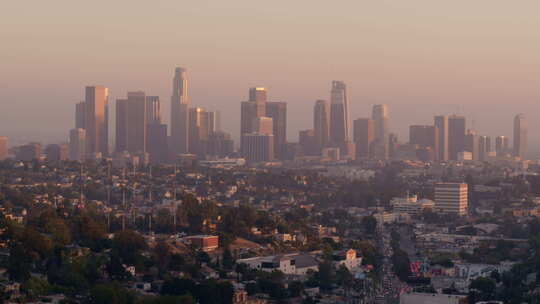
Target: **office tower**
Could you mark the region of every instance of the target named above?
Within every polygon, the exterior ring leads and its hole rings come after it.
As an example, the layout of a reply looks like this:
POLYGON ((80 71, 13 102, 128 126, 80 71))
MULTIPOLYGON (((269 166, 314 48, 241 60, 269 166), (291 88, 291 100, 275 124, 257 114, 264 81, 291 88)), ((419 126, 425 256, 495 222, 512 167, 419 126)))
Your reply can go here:
POLYGON ((84 161, 86 154, 86 130, 81 128, 77 128, 70 130, 69 145, 69 150, 70 160, 77 161, 84 161))
POLYGON ((160 100, 158 96, 146 96, 146 123, 149 124, 161 124, 161 107, 160 100))
POLYGON ((221 116, 219 111, 208 111, 206 112, 207 118, 208 130, 209 134, 216 132, 221 131, 221 116))
POLYGON ((434 150, 437 142, 437 136, 436 127, 429 125, 411 125, 409 128, 409 143, 412 144, 417 145, 421 147, 430 147, 434 150))
POLYGON ((75 128, 80 128, 84 129, 86 125, 85 123, 86 119, 86 103, 83 101, 76 104, 75 115, 75 128))
POLYGON ((174 154, 184 154, 189 152, 189 112, 188 87, 187 72, 184 68, 177 67, 175 70, 175 75, 173 79, 173 90, 171 98, 171 149, 174 154))
POLYGON ((286 135, 287 129, 287 102, 266 102, 266 112, 265 116, 272 118, 273 122, 274 148, 274 154, 277 159, 282 159, 284 154, 285 145, 287 141, 286 135))
POLYGON ((503 154, 507 152, 509 148, 509 142, 508 137, 504 136, 497 136, 495 140, 495 151, 497 154, 498 155, 503 154))
POLYGON ((303 154, 306 155, 317 155, 321 152, 318 151, 316 142, 315 137, 315 133, 313 129, 309 129, 307 130, 303 130, 299 131, 299 143, 302 148, 303 154))
POLYGON ((206 146, 206 154, 210 156, 221 157, 226 157, 233 153, 234 144, 231 138, 230 134, 221 131, 217 131, 210 134, 207 141, 206 146))
POLYGON ((374 131, 374 120, 367 118, 361 118, 354 120, 354 141, 356 145, 356 159, 365 158, 369 158, 371 155, 371 146, 373 142, 375 134, 374 131))
POLYGON ((378 151, 374 156, 380 159, 387 159, 389 156, 389 123, 388 106, 384 104, 374 105, 372 111, 372 118, 374 122, 374 133, 375 137, 374 139, 375 143, 374 144, 378 146, 376 150, 378 151))
POLYGON ((147 151, 149 154, 150 159, 150 163, 154 164, 158 164, 167 162, 169 153, 168 145, 167 130, 167 125, 159 123, 153 123, 147 125, 147 138, 148 136, 147 145, 147 151))
POLYGON ((527 150, 527 122, 523 114, 519 114, 514 117, 513 144, 513 148, 514 156, 519 158, 525 161, 527 150))
POLYGON ((242 137, 243 146, 242 147, 242 155, 246 160, 247 162, 254 163, 259 162, 274 161, 274 136, 266 134, 251 133, 249 134, 244 134, 242 137))
POLYGON ((457 160, 457 153, 464 151, 465 143, 466 120, 464 116, 452 115, 448 117, 448 158, 451 160, 457 160))
POLYGON ((486 160, 488 155, 491 150, 491 140, 489 136, 479 136, 478 141, 478 160, 482 161, 486 160))
POLYGON ((204 155, 204 146, 203 142, 208 139, 208 128, 207 117, 206 113, 203 108, 197 107, 189 109, 189 151, 191 154, 204 155))
POLYGON ((393 133, 389 133, 388 140, 388 154, 389 158, 394 158, 396 154, 396 152, 399 146, 397 134, 393 133))
POLYGON ((109 113, 108 106, 108 88, 101 86, 88 86, 85 90, 85 115, 86 145, 87 156, 93 157, 100 154, 103 156, 108 156, 108 117, 109 113))
POLYGON ((259 87, 249 88, 249 100, 247 101, 256 102, 263 102, 263 103, 267 101, 267 92, 265 88, 259 87))
POLYGON ((241 103, 241 130, 240 128, 241 141, 240 145, 242 150, 243 143, 242 139, 244 134, 249 134, 254 132, 254 128, 253 124, 255 118, 260 117, 266 116, 266 103, 267 93, 265 88, 259 87, 254 88, 249 88, 249 100, 241 103))
POLYGON ((329 146, 330 126, 330 109, 327 100, 316 100, 314 107, 314 119, 313 123, 315 143, 319 154, 323 148, 329 146))
POLYGON ((39 160, 41 157, 41 144, 37 143, 30 143, 19 147, 18 153, 16 155, 16 159, 20 161, 28 161, 39 160))
POLYGON ((354 142, 349 140, 340 143, 336 146, 339 148, 340 154, 340 159, 349 160, 355 160, 356 158, 356 146, 354 142))
POLYGON ((253 132, 256 133, 269 135, 274 133, 273 132, 274 128, 273 129, 274 122, 273 124, 273 119, 269 117, 258 117, 254 118, 253 126, 254 128, 253 132))
POLYGON ((349 133, 350 128, 348 102, 346 87, 345 83, 341 81, 333 81, 331 91, 330 123, 330 142, 334 145, 338 145, 346 141, 350 140, 349 133))
POLYGON ((0 161, 7 159, 8 155, 8 137, 4 136, 0 136, 0 161))
POLYGON ((127 151, 131 153, 146 153, 147 127, 147 116, 146 111, 147 107, 146 102, 146 96, 144 92, 140 91, 127 93, 127 151))
POLYGON ((49 144, 45 149, 46 156, 46 160, 49 162, 57 162, 66 160, 68 157, 68 146, 65 144, 49 144))
POLYGON ((116 117, 115 122, 115 152, 119 153, 127 151, 128 147, 127 146, 128 136, 127 138, 128 118, 128 99, 117 99, 115 105, 116 109, 115 114, 116 117))
POLYGON ((479 148, 478 137, 475 132, 475 131, 471 130, 467 130, 467 132, 465 136, 465 151, 473 153, 472 154, 472 160, 478 160, 479 158, 479 148))
POLYGON ((437 136, 438 142, 436 146, 436 157, 438 161, 448 161, 448 117, 443 115, 434 117, 434 125, 437 131, 437 136))
POLYGON ((445 214, 453 214, 461 216, 467 215, 468 201, 467 195, 468 187, 466 183, 437 183, 435 186, 435 211, 445 214))

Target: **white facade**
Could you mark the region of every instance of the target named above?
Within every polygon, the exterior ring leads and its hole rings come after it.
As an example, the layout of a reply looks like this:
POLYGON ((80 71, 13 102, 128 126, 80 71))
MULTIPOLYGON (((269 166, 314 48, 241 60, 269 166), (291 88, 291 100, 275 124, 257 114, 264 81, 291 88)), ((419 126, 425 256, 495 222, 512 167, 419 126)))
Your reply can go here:
POLYGON ((468 188, 467 184, 463 183, 439 183, 435 185, 435 210, 441 213, 446 214, 456 214, 460 216, 463 216, 467 214, 468 202, 467 194, 468 192, 468 188))

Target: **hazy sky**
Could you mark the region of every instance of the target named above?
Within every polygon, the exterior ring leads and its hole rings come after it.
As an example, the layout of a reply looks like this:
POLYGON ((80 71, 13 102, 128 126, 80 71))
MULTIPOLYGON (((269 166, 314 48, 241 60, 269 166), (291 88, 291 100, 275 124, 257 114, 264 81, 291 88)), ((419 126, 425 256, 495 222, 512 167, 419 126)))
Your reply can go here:
POLYGON ((317 98, 329 99, 330 81, 344 80, 348 85, 352 119, 368 116, 373 103, 386 103, 390 105, 391 126, 405 142, 408 138, 408 125, 431 123, 433 114, 457 112, 468 116, 468 125, 487 135, 511 135, 512 119, 517 112, 524 112, 529 119, 531 147, 540 136, 540 123, 535 114, 540 111, 540 0, 509 0, 357 0, 353 1, 289 0, 260 1, 256 0, 207 1, 203 0, 103 1, 50 0, 46 1, 3 1, 0 5, 0 134, 36 140, 65 139, 73 123, 74 104, 82 99, 85 85, 100 84, 110 87, 112 104, 129 90, 143 90, 150 95, 160 95, 168 122, 172 78, 175 65, 189 69, 191 104, 222 111, 224 129, 232 132, 236 138, 239 128, 239 102, 247 98, 247 88, 257 85, 268 87, 270 99, 288 101, 289 140, 297 140, 297 130, 312 128, 312 105, 317 98))

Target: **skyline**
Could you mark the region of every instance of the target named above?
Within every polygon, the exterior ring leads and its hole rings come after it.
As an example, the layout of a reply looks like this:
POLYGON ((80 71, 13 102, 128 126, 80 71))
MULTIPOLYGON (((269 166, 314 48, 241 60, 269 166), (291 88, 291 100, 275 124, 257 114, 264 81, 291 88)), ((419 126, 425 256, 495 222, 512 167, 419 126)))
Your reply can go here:
MULTIPOLYGON (((190 70, 190 102, 202 107, 223 112, 223 129, 229 130, 238 143, 238 127, 235 118, 238 102, 244 99, 247 87, 263 86, 269 89, 269 99, 287 101, 289 117, 302 117, 288 122, 288 138, 295 142, 299 130, 310 126, 311 115, 300 116, 317 99, 330 100, 327 83, 337 78, 347 83, 351 120, 369 116, 372 104, 388 104, 393 122, 392 128, 403 141, 407 136, 408 124, 429 124, 433 115, 457 113, 475 121, 474 128, 481 134, 512 136, 512 116, 518 113, 533 113, 538 110, 540 73, 536 67, 540 66, 539 22, 535 13, 540 4, 533 1, 524 1, 518 6, 502 1, 486 1, 443 3, 415 0, 404 3, 381 1, 374 3, 343 2, 340 6, 320 1, 310 1, 309 9, 305 9, 306 0, 286 4, 281 0, 263 7, 255 3, 235 0, 226 4, 206 2, 183 4, 173 1, 161 1, 157 4, 120 1, 107 4, 107 10, 100 9, 103 1, 88 5, 59 1, 53 5, 39 4, 9 3, 2 14, 0 36, 6 44, 0 53, 5 60, 0 78, 0 101, 3 112, 10 112, 0 118, 0 131, 13 138, 62 140, 66 138, 64 130, 72 125, 70 105, 81 100, 80 87, 99 83, 110 88, 111 101, 123 97, 129 91, 144 90, 146 94, 160 96, 163 103, 164 122, 169 124, 170 68, 178 64, 190 70), (139 25, 137 16, 149 17, 139 25), (19 124, 21 117, 26 118, 30 123, 19 124), (95 24, 96 15, 103 21, 95 24), (188 29, 198 29, 196 35, 188 29)), ((530 133, 530 150, 538 150, 539 134, 530 133)), ((530 119, 530 130, 538 129, 540 124, 530 119)))

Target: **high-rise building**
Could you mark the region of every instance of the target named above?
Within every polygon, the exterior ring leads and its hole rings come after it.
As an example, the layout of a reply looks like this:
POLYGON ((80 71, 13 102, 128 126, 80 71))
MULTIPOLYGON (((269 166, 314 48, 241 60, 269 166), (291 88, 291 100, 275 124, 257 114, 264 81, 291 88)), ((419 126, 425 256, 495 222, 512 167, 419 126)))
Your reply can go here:
POLYGON ((523 160, 526 159, 527 147, 527 130, 528 132, 527 122, 523 114, 519 114, 514 117, 513 144, 513 152, 515 157, 518 157, 523 160))
POLYGON ((467 194, 468 188, 466 183, 439 183, 435 185, 435 211, 445 214, 454 214, 460 216, 464 216, 467 214, 468 202, 468 198, 467 194))
POLYGON ((302 148, 302 151, 304 155, 317 155, 321 153, 317 151, 315 137, 315 133, 313 129, 309 129, 307 130, 303 130, 299 131, 299 143, 302 148))
POLYGON ((266 112, 265 116, 272 118, 273 122, 274 148, 274 153, 275 157, 279 159, 283 159, 284 154, 285 150, 285 145, 287 141, 286 135, 287 135, 287 102, 266 102, 266 112))
POLYGON ((411 125, 409 128, 409 143, 412 144, 417 145, 424 148, 426 147, 430 147, 435 150, 435 147, 437 143, 437 134, 435 126, 429 125, 411 125))
POLYGON ((210 134, 206 144, 206 153, 208 156, 221 157, 226 157, 233 153, 234 144, 231 138, 230 134, 221 131, 217 131, 210 134))
POLYGON ((495 140, 495 152, 499 155, 503 154, 509 151, 509 141, 508 137, 504 136, 500 135, 502 136, 497 136, 495 140))
POLYGON ((39 143, 29 143, 27 144, 19 147, 19 149, 16 155, 16 159, 20 161, 28 161, 39 160, 41 157, 41 144, 39 143))
POLYGON ((173 89, 171 99, 171 149, 174 154, 184 154, 189 152, 189 111, 188 88, 187 70, 177 67, 175 70, 175 75, 173 79, 173 89))
POLYGON ((221 131, 221 116, 219 111, 208 111, 206 112, 207 118, 206 118, 208 125, 208 130, 209 134, 221 131))
POLYGON ((466 120, 464 116, 454 115, 450 115, 448 118, 448 158, 451 160, 457 160, 458 153, 464 151, 465 145, 466 120))
POLYGON ((70 130, 69 149, 70 160, 83 162, 86 157, 86 130, 81 128, 78 128, 70 130))
POLYGON ((365 158, 369 158, 371 155, 371 146, 373 142, 375 134, 374 131, 374 120, 367 118, 361 118, 354 120, 354 126, 353 131, 354 141, 356 145, 356 159, 365 158))
POLYGON ((46 160, 49 162, 57 162, 66 160, 68 157, 68 146, 65 144, 49 144, 45 149, 46 156, 46 160))
POLYGON ((208 125, 206 112, 203 108, 197 107, 195 108, 191 108, 189 114, 189 152, 192 154, 196 154, 200 156, 204 155, 204 143, 208 138, 209 133, 208 130, 208 125))
POLYGON ((127 151, 133 153, 146 153, 147 128, 146 99, 145 93, 141 91, 134 92, 127 92, 127 151))
POLYGON ((467 130, 467 132, 465 136, 465 151, 470 152, 471 152, 472 156, 472 160, 478 160, 480 156, 479 153, 479 146, 478 137, 475 131, 471 130, 467 130))
POLYGON ((103 156, 108 156, 108 118, 109 114, 108 103, 108 89, 103 86, 88 86, 85 90, 85 115, 86 147, 87 157, 89 156, 93 157, 99 154, 103 156))
POLYGON ((320 154, 321 150, 329 145, 330 127, 330 109, 327 100, 316 100, 314 107, 314 119, 313 123, 315 142, 317 153, 320 154))
POLYGON ((253 133, 255 129, 253 123, 255 118, 260 117, 266 116, 266 103, 267 93, 265 88, 259 87, 254 88, 249 88, 249 100, 241 103, 241 125, 240 130, 241 140, 240 145, 242 151, 243 142, 242 135, 247 134, 253 133))
POLYGON ((438 143, 436 146, 436 150, 435 152, 437 161, 448 161, 448 117, 444 115, 434 116, 434 125, 437 131, 437 135, 438 143))
POLYGON ((7 159, 8 155, 8 137, 4 136, 0 136, 0 161, 7 159))
POLYGON ((374 137, 375 144, 379 146, 377 149, 379 155, 373 155, 377 158, 382 159, 387 159, 389 156, 389 119, 388 106, 384 104, 380 104, 378 105, 374 105, 372 111, 372 118, 374 122, 374 131, 375 139, 374 137))
POLYGON ((481 161, 485 161, 492 150, 491 147, 491 138, 488 136, 479 136, 478 141, 478 157, 477 159, 481 161))
POLYGON ((268 135, 273 134, 273 129, 274 131, 273 124, 274 126, 273 120, 272 118, 262 116, 264 117, 258 117, 254 118, 254 120, 253 124, 254 128, 253 132, 261 134, 265 134, 268 135))
POLYGON ((128 99, 117 99, 115 105, 116 109, 115 114, 116 117, 115 122, 115 152, 120 153, 127 151, 128 147, 127 148, 128 135, 127 137, 128 119, 128 99))
POLYGON ((274 141, 274 136, 266 134, 251 133, 249 134, 244 134, 242 140, 243 144, 241 154, 246 160, 246 161, 251 163, 273 161, 274 159, 274 149, 273 145, 274 141))
POLYGON ((146 96, 146 123, 149 124, 161 124, 161 105, 160 100, 158 96, 146 96))
POLYGON ((341 81, 333 81, 331 91, 330 123, 330 142, 335 146, 350 140, 350 136, 349 132, 350 128, 349 113, 349 106, 347 92, 345 83, 341 81))
POLYGON ((152 123, 148 125, 147 131, 148 130, 147 151, 149 154, 151 164, 158 164, 167 162, 169 153, 167 135, 167 125, 159 123, 152 123))
POLYGON ((86 126, 86 122, 85 124, 86 118, 86 105, 85 101, 82 101, 76 104, 75 115, 75 128, 80 128, 84 129, 86 126))

